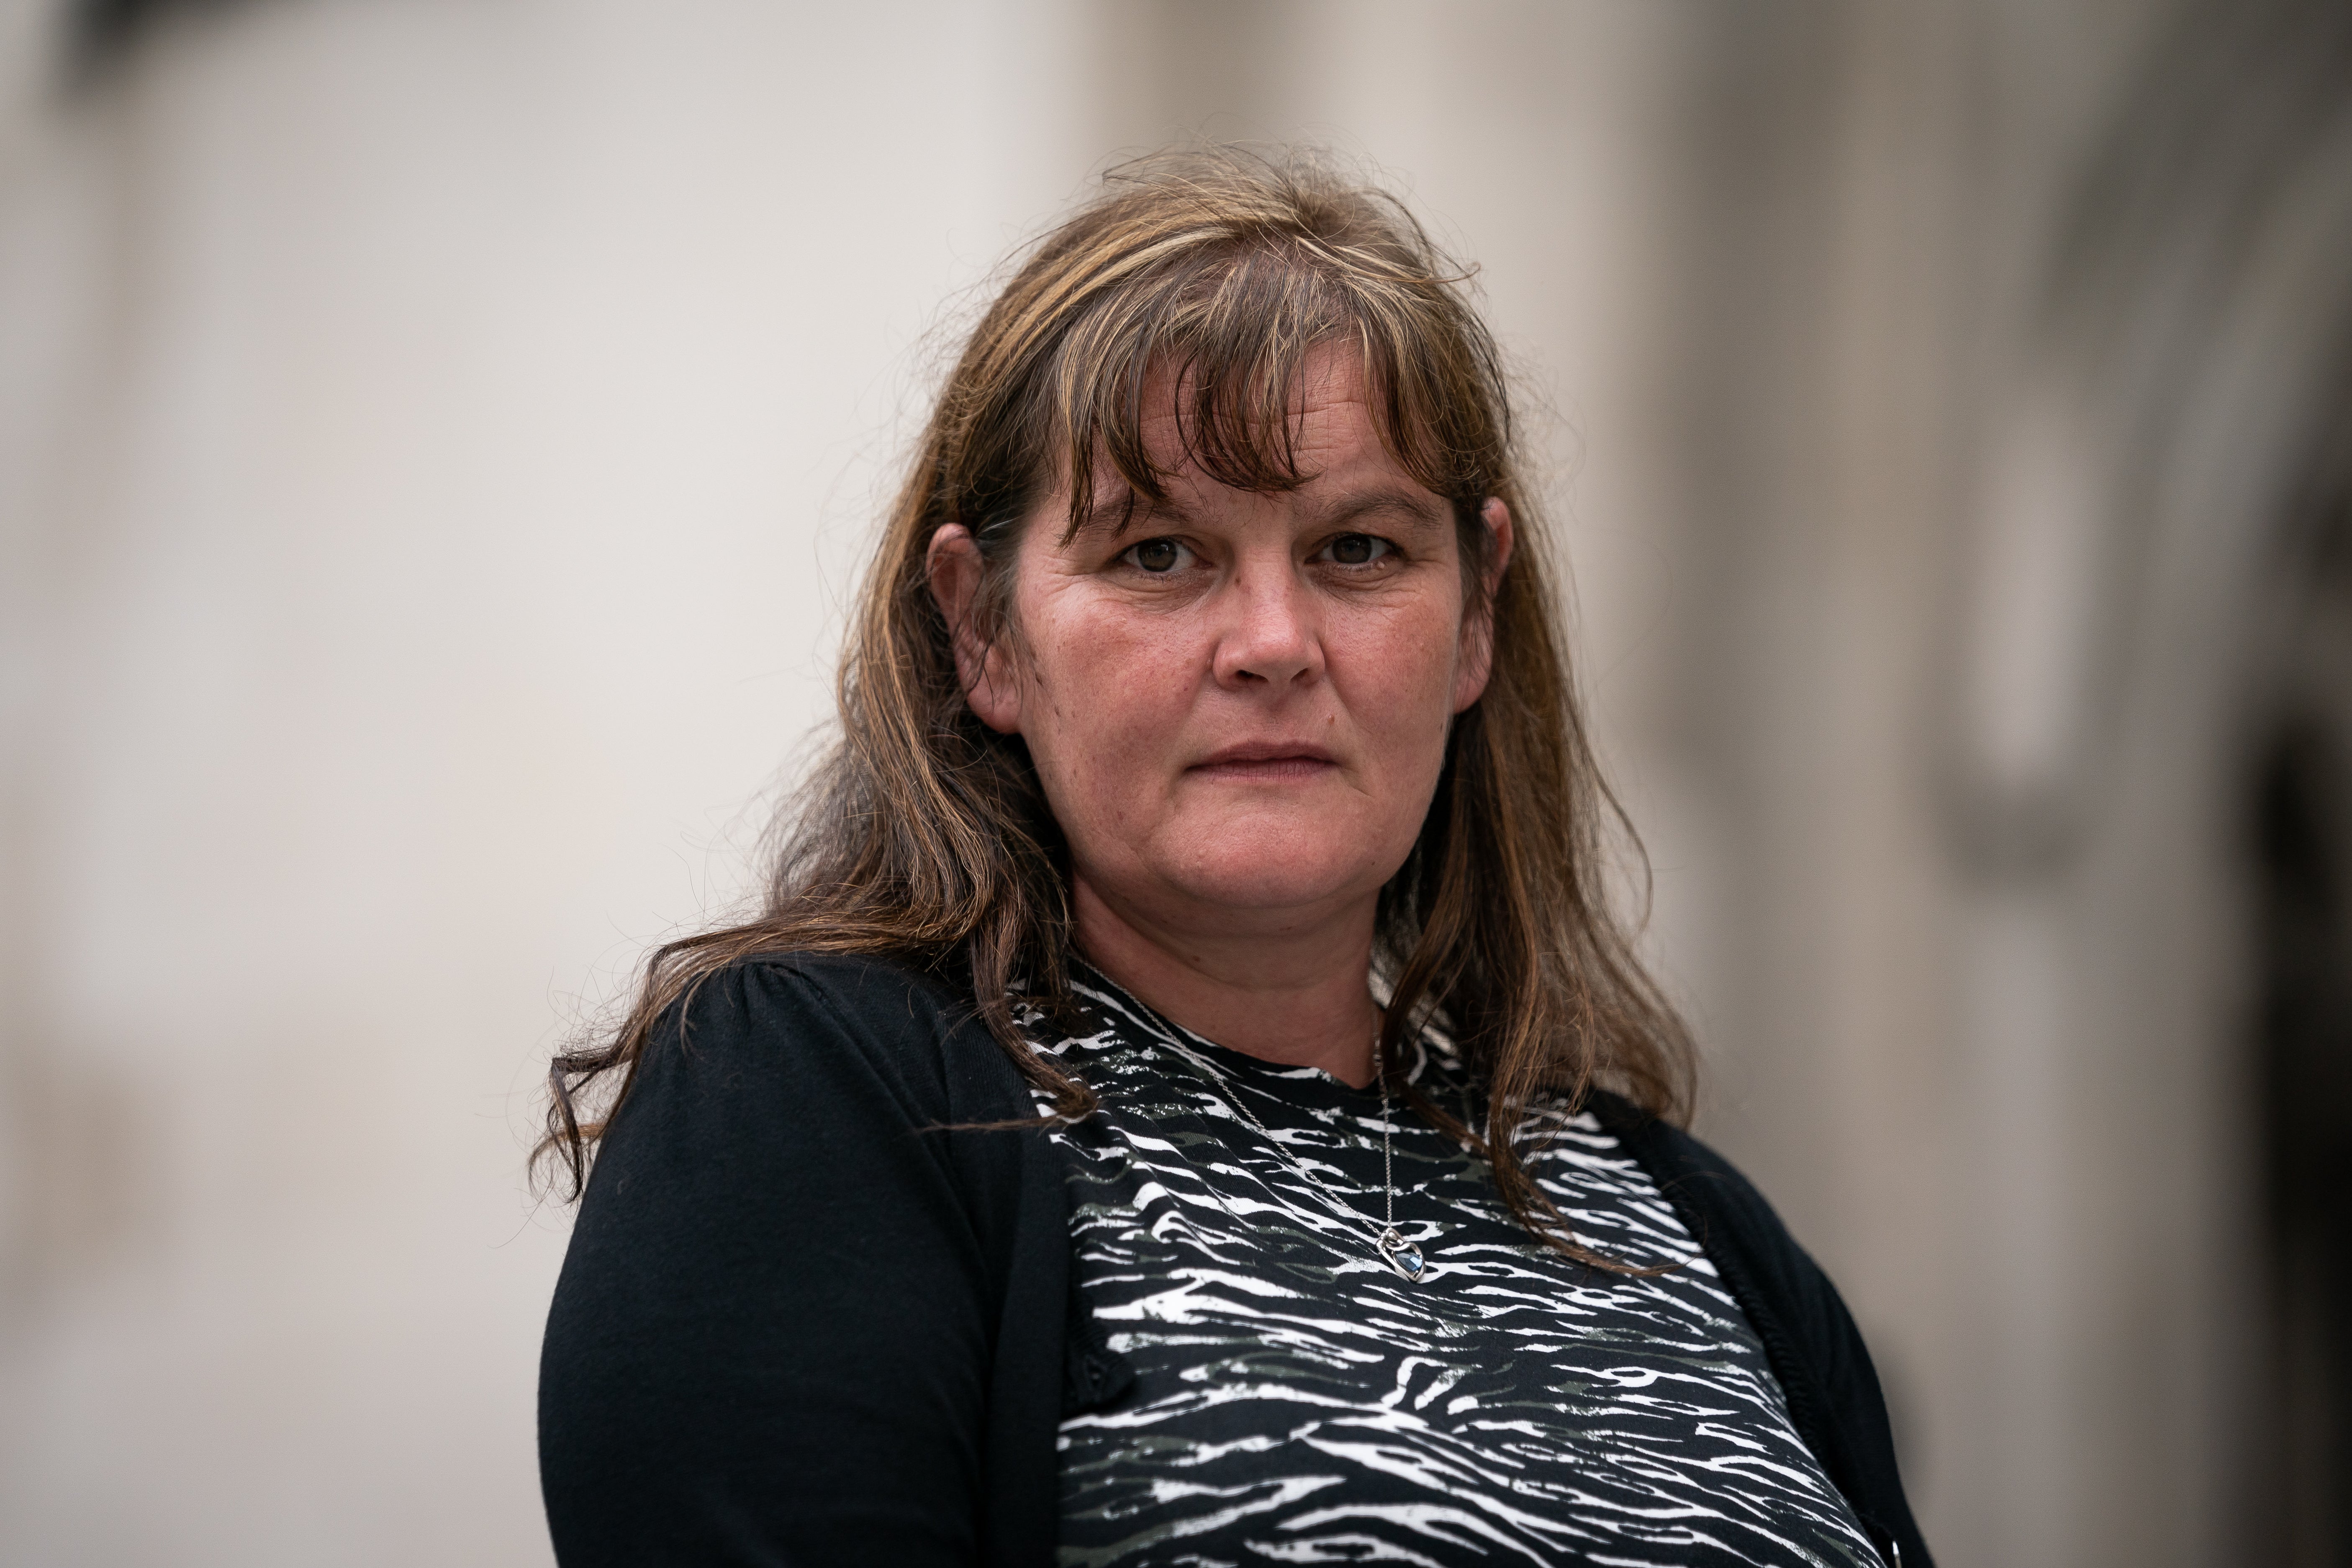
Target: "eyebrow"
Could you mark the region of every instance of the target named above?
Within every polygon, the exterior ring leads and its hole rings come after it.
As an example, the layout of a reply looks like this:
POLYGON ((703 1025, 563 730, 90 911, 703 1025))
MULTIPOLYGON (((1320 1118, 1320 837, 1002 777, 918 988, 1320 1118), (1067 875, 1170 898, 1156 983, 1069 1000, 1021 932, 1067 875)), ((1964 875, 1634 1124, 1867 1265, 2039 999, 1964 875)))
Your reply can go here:
POLYGON ((1180 527, 1191 522, 1190 515, 1173 500, 1154 502, 1122 486, 1115 495, 1097 500, 1084 518, 1065 537, 1073 538, 1097 531, 1107 533, 1114 540, 1138 527, 1169 522, 1180 527))
POLYGON ((1437 526, 1446 521, 1450 509, 1444 500, 1423 497, 1392 486, 1383 486, 1346 494, 1322 509, 1318 515, 1318 522, 1325 527, 1385 515, 1399 515, 1408 521, 1437 526))

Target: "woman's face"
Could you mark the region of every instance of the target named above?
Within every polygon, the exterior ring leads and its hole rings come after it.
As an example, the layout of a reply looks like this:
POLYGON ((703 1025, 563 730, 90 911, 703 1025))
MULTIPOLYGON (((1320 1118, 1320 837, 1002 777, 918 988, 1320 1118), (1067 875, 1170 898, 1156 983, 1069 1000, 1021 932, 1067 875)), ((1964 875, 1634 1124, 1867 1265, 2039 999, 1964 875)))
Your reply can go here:
MULTIPOLYGON (((1082 903, 1088 893, 1131 923, 1171 936, 1284 932, 1369 910, 1417 837, 1437 783, 1452 717, 1480 697, 1489 668, 1483 626, 1465 626, 1462 563, 1452 507, 1412 479, 1381 444, 1354 354, 1332 348, 1309 354, 1296 402, 1299 488, 1278 495, 1234 490, 1187 464, 1174 468, 1168 504, 1118 521, 1124 488, 1100 496, 1105 520, 1062 542, 1067 497, 1042 503, 1015 552, 1013 605, 1020 637, 962 658, 971 706, 984 723, 1024 737, 1069 847, 1082 903)), ((1172 466, 1183 448, 1171 409, 1144 428, 1155 458, 1172 466)), ((1511 545, 1507 509, 1488 502, 1497 574, 1511 545)), ((1147 403, 1170 404, 1164 384, 1147 403)))

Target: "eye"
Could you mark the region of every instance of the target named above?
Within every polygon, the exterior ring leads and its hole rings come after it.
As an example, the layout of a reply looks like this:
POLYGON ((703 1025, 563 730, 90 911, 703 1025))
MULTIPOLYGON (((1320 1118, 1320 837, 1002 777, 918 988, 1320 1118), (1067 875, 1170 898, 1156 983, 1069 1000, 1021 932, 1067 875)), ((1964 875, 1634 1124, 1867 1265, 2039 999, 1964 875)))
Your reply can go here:
POLYGON ((1162 537, 1144 541, 1123 552, 1119 558, 1148 574, 1163 575, 1171 573, 1183 564, 1192 555, 1190 549, 1176 539, 1162 537))
POLYGON ((1339 536, 1326 545, 1322 553, 1336 563, 1347 566, 1361 566, 1374 563, 1394 552, 1394 546, 1383 538, 1361 533, 1349 533, 1339 536))

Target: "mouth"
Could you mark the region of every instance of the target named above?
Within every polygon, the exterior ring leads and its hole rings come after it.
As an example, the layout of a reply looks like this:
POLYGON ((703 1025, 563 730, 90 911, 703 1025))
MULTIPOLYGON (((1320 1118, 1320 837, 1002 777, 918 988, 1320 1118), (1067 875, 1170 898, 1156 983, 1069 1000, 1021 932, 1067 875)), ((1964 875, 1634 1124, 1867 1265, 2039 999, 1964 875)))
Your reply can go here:
POLYGON ((1234 782, 1275 783, 1316 778, 1336 770, 1338 762, 1326 749, 1311 743, 1286 742, 1251 742, 1221 748, 1186 770, 1192 775, 1234 782))

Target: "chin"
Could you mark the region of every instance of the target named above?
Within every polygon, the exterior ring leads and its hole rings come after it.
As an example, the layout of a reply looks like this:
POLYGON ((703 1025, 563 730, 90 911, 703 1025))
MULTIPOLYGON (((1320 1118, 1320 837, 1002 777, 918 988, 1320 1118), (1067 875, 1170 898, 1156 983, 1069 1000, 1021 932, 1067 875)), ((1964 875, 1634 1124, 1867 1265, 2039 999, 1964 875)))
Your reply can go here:
POLYGON ((1367 864, 1355 846, 1319 856, 1293 837, 1276 843, 1238 842, 1220 845, 1210 854, 1182 853, 1192 846, 1180 847, 1181 860, 1170 868, 1168 879, 1193 900, 1240 913, 1299 910, 1377 890, 1394 870, 1367 864))

